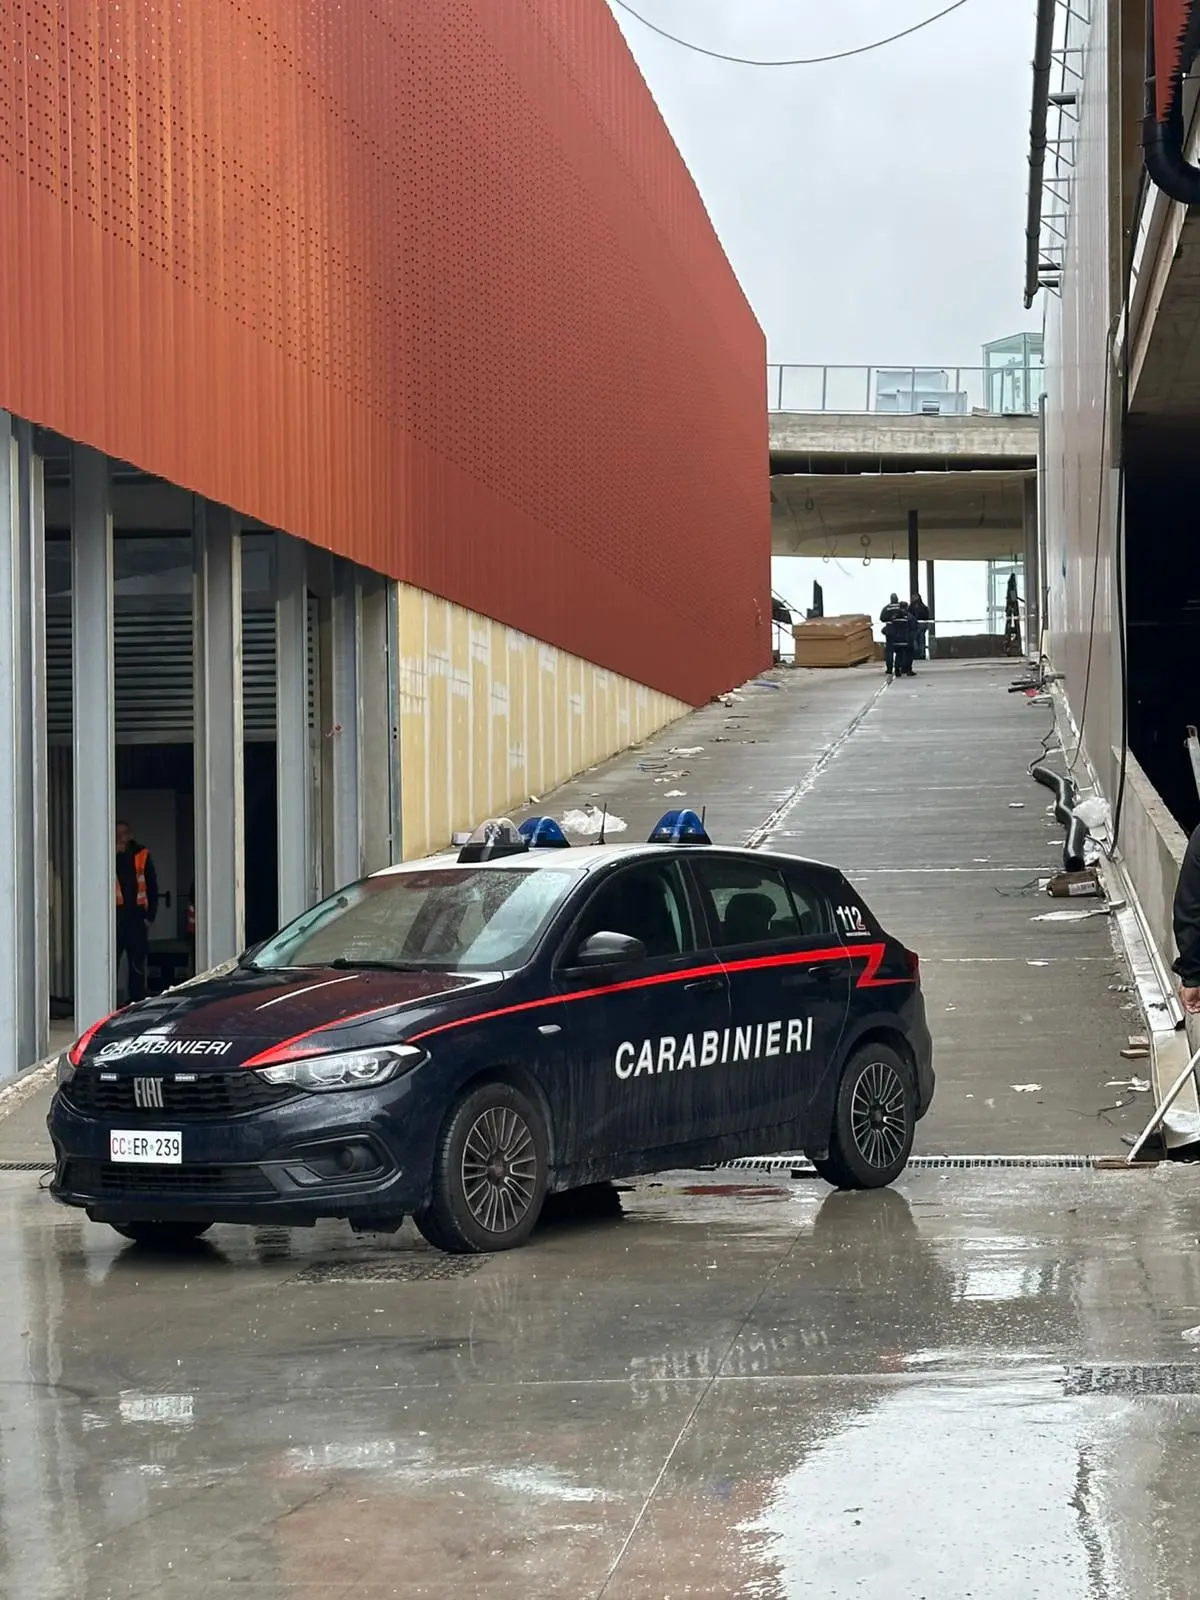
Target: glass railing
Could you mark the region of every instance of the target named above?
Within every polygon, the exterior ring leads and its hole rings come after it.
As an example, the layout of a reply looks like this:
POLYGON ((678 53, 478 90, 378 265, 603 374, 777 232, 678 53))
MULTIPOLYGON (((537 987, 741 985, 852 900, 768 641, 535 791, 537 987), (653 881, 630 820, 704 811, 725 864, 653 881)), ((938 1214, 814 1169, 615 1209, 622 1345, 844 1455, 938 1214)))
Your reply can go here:
POLYGON ((773 364, 768 366, 768 406, 771 411, 929 415, 1036 415, 1046 384, 1042 365, 947 367, 878 367, 874 366, 773 364))

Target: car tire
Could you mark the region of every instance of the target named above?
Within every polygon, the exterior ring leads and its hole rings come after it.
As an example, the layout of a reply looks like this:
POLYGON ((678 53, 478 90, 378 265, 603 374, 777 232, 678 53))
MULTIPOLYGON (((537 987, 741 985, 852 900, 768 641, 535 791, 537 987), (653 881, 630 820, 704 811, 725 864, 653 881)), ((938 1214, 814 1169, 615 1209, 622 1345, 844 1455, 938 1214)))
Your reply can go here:
POLYGON ((911 1152, 916 1126, 916 1097, 911 1066, 895 1048, 881 1043, 869 1043, 854 1050, 843 1071, 837 1093, 828 1156, 813 1162, 819 1175, 838 1189, 857 1190, 886 1187, 905 1169, 911 1152))
POLYGON ((135 1221, 109 1224, 120 1236, 144 1247, 163 1250, 180 1249, 196 1242, 213 1226, 210 1222, 185 1222, 135 1221))
POLYGON ((453 1105, 443 1125, 434 1158, 430 1202, 413 1215, 418 1230, 433 1247, 452 1254, 491 1253, 523 1245, 539 1219, 548 1183, 548 1140, 544 1118, 530 1099, 508 1083, 490 1082, 469 1091, 453 1105))

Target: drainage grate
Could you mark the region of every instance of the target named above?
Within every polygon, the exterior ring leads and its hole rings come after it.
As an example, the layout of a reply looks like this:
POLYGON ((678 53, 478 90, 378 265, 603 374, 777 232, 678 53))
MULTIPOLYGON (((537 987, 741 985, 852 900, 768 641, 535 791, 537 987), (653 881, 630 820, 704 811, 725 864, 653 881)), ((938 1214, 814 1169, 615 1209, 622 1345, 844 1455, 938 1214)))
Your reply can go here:
POLYGON ((468 1276, 487 1263, 487 1256, 457 1256, 431 1253, 398 1254, 394 1259, 352 1260, 312 1264, 288 1280, 290 1284, 303 1285, 390 1282, 442 1281, 468 1276))
POLYGON ((1200 1394, 1200 1363, 1169 1363, 1148 1365, 1100 1365, 1069 1368, 1064 1381, 1064 1391, 1067 1395, 1146 1396, 1200 1394))
POLYGON ((0 1171, 39 1172, 48 1172, 54 1170, 54 1162, 45 1160, 35 1161, 18 1161, 0 1160, 0 1171))
MULTIPOLYGON (((1094 1167, 1099 1158, 1085 1155, 1046 1155, 1038 1156, 911 1156, 907 1170, 952 1169, 996 1169, 1000 1168, 1089 1170, 1094 1167)), ((815 1170, 810 1162, 800 1154, 783 1154, 774 1156, 740 1158, 721 1164, 721 1168, 762 1171, 773 1173, 789 1171, 795 1176, 812 1176, 815 1170)))

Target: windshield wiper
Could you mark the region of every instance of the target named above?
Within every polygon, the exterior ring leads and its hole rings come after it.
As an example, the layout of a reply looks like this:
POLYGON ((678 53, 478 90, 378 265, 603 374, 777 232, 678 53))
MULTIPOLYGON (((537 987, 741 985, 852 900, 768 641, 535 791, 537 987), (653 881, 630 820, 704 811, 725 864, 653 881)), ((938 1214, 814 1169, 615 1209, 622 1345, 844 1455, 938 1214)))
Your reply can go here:
POLYGON ((418 964, 375 959, 338 957, 330 960, 327 964, 330 968, 340 970, 372 970, 406 972, 423 970, 418 964))

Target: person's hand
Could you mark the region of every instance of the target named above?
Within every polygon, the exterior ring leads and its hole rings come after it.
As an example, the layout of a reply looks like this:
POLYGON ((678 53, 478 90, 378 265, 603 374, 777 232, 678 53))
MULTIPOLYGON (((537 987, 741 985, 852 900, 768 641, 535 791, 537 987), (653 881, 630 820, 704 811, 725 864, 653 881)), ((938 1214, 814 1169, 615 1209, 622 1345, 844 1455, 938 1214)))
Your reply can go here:
POLYGON ((1185 1011, 1191 1014, 1200 1014, 1200 986, 1193 986, 1182 984, 1179 990, 1179 996, 1185 1011))

